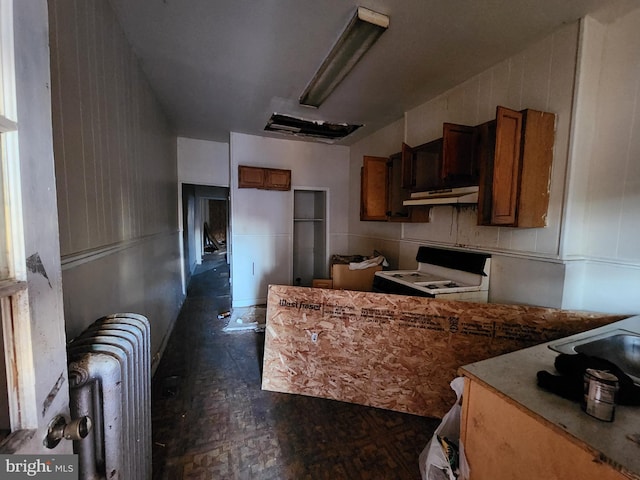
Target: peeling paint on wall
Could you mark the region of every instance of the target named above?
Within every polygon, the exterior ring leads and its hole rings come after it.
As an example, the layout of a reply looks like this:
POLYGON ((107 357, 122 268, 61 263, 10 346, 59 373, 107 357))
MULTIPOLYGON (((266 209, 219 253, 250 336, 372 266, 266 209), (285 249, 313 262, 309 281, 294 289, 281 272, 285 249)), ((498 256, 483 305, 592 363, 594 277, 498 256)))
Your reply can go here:
POLYGON ((46 279, 48 283, 50 288, 52 288, 52 286, 39 254, 40 253, 36 253, 28 257, 26 261, 26 265, 29 271, 33 273, 42 275, 46 279))
POLYGON ((65 381, 64 372, 62 372, 58 378, 55 384, 45 399, 43 403, 42 416, 44 418, 47 411, 50 406, 60 390, 65 381))

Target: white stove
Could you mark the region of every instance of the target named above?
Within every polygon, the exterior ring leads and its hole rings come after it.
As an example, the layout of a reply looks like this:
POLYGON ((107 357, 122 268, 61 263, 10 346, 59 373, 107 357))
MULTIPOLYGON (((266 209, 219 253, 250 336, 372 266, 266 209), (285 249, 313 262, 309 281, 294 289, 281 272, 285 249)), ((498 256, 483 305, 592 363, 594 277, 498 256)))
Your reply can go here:
POLYGON ((485 254, 421 246, 416 257, 419 266, 414 270, 379 271, 375 273, 373 289, 378 292, 477 302, 487 302, 488 298, 490 263, 490 256, 485 254))

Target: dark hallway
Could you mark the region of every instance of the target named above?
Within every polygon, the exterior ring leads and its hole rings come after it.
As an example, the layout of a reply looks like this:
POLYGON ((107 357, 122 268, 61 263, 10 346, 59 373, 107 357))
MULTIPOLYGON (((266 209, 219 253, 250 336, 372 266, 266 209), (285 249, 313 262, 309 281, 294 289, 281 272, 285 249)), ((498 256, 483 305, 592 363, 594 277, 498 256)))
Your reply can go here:
POLYGON ((276 480, 329 479, 401 479, 420 480, 418 457, 437 425, 438 420, 323 399, 261 391, 261 368, 264 334, 252 330, 232 333, 222 332, 228 319, 218 319, 217 314, 230 309, 229 270, 222 254, 211 254, 193 275, 186 300, 153 381, 153 479, 272 479, 276 480))

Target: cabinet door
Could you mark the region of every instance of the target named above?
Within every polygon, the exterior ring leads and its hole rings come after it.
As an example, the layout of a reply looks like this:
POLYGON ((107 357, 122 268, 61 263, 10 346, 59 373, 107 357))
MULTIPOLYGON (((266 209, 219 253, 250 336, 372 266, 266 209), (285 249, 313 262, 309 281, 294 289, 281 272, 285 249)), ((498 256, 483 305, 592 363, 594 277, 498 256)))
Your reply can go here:
POLYGON ((238 168, 238 188, 263 188, 265 181, 265 173, 263 168, 246 166, 240 165, 238 168))
POLYGON ((415 166, 415 182, 414 191, 425 191, 437 189, 443 187, 442 176, 442 151, 443 139, 441 138, 414 148, 415 166))
POLYGON ((477 156, 480 169, 478 212, 478 223, 482 225, 514 226, 531 228, 545 226, 548 207, 555 131, 555 115, 551 113, 529 110, 518 112, 498 106, 496 120, 478 126, 477 156))
POLYGON ((491 223, 495 225, 514 225, 516 221, 520 174, 521 156, 522 113, 502 107, 498 107, 496 117, 496 129, 495 150, 493 162, 493 170, 491 216, 491 223))
POLYGON ((388 161, 387 157, 379 157, 365 156, 363 160, 363 165, 361 173, 361 200, 360 219, 363 221, 386 221, 389 195, 388 161))
POLYGON ((388 220, 392 222, 406 222, 410 220, 409 208, 403 205, 403 201, 410 197, 410 191, 403 185, 404 175, 404 151, 393 155, 389 157, 388 166, 389 189, 388 198, 388 206, 387 210, 388 220))
POLYGON ((414 151, 410 146, 403 142, 401 153, 401 185, 403 189, 412 189, 416 184, 415 156, 414 151))
POLYGON ((264 188, 274 190, 281 190, 286 191, 290 190, 291 184, 291 171, 282 169, 273 169, 269 168, 265 170, 265 183, 264 188))
POLYGON ((476 127, 478 138, 476 156, 478 160, 479 168, 478 216, 478 225, 491 225, 492 183, 493 185, 493 162, 495 154, 495 143, 496 121, 492 120, 476 127))
POLYGON ((475 127, 448 123, 444 123, 443 128, 442 178, 445 184, 449 186, 467 186, 477 184, 478 178, 478 172, 475 152, 476 136, 477 131, 475 127))
POLYGON ((522 227, 546 227, 546 219, 548 210, 555 130, 555 115, 551 113, 532 110, 523 110, 522 162, 519 191, 517 226, 522 227))

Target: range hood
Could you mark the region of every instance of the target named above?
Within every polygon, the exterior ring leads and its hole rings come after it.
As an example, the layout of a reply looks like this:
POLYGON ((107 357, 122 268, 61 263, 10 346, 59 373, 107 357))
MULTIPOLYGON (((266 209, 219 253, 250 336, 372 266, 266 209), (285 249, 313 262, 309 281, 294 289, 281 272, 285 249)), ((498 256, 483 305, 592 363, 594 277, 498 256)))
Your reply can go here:
POLYGON ((469 186, 467 187, 460 187, 421 192, 416 192, 412 193, 410 199, 403 201, 403 206, 432 205, 444 205, 467 204, 477 204, 479 186, 469 186))

